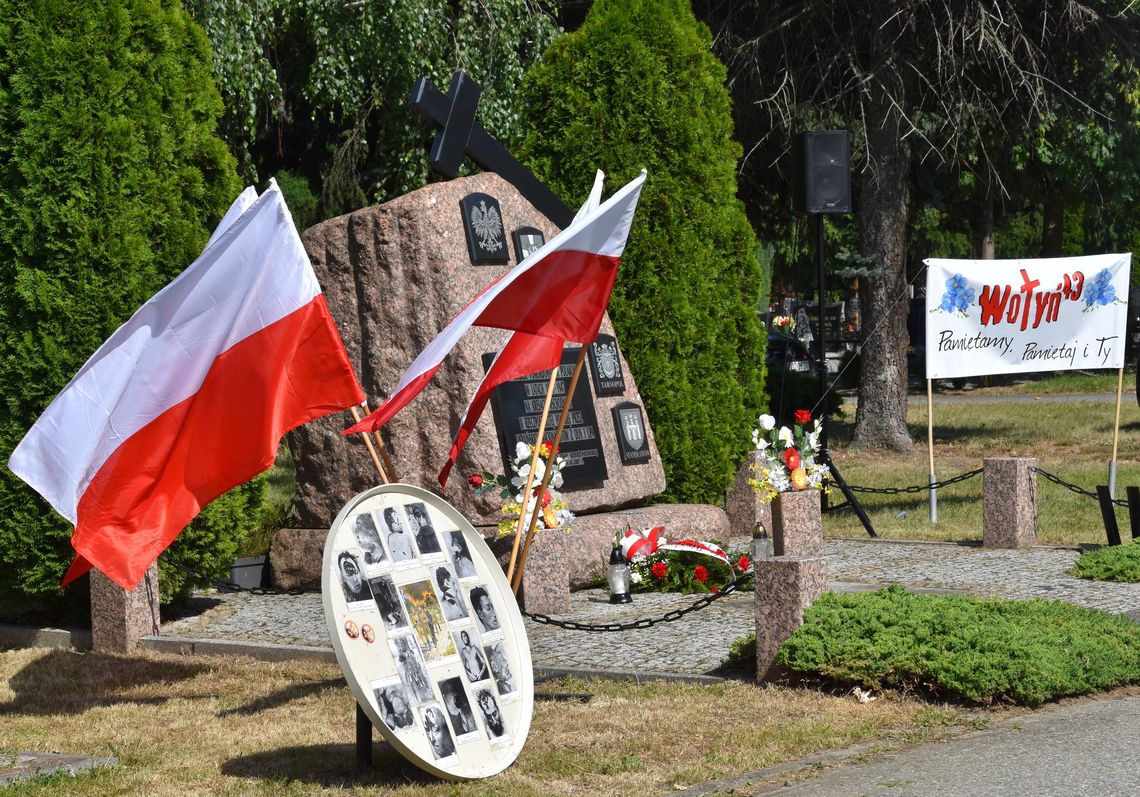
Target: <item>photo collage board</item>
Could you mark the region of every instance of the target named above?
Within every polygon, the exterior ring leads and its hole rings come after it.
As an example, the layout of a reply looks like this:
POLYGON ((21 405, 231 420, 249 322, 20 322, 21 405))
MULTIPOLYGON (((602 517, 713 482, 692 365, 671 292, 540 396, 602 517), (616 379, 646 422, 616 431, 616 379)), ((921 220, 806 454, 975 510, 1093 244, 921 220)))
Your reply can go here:
POLYGON ((433 493, 407 485, 395 484, 373 488, 351 499, 335 520, 325 545, 322 584, 326 622, 337 659, 358 702, 388 742, 422 769, 453 780, 486 777, 505 769, 518 755, 529 729, 533 708, 533 669, 522 617, 502 569, 481 536, 455 509, 433 493))

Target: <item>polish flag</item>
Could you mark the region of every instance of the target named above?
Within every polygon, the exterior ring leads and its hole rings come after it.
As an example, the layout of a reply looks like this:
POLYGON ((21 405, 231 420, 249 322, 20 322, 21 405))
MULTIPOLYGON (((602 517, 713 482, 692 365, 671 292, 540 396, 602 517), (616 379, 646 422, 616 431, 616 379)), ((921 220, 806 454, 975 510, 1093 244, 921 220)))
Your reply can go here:
POLYGON ((462 335, 472 326, 500 328, 558 340, 588 344, 595 339, 608 302, 646 173, 642 173, 602 204, 576 216, 573 223, 481 293, 453 319, 421 353, 403 375, 388 400, 360 422, 346 430, 345 434, 378 430, 426 386, 462 335))
POLYGON ((208 502, 271 466, 283 433, 310 420, 365 400, 280 191, 274 182, 259 198, 251 187, 236 200, 199 258, 134 314, 94 354, 44 412, 11 455, 8 466, 76 526, 71 540, 77 555, 64 578, 64 585, 95 567, 124 588, 134 588, 157 557, 208 502))
MULTIPOLYGON (((495 387, 513 379, 558 367, 561 362, 563 343, 560 339, 535 335, 515 331, 510 335, 483 378, 465 412, 455 436, 447 460, 438 477, 441 487, 445 487, 451 470, 475 427, 495 387)), ((572 221, 571 226, 599 208, 605 173, 598 170, 589 196, 572 221)), ((607 292, 602 309, 608 304, 609 296, 607 292)))

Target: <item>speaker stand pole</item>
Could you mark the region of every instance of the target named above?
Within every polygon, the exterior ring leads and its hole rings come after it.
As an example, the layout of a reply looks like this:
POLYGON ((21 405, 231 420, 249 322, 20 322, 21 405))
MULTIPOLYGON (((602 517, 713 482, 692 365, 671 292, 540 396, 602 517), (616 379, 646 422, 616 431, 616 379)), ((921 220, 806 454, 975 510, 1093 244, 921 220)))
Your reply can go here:
MULTIPOLYGON (((817 368, 819 379, 819 412, 826 419, 827 374, 825 335, 825 311, 824 302, 826 282, 825 273, 825 239, 823 214, 816 212, 817 232, 818 283, 818 359, 817 368)), ((820 460, 829 467, 832 477, 870 536, 877 537, 869 518, 831 459, 827 448, 827 432, 828 424, 824 423, 821 428, 820 439, 820 460)), ((829 509, 827 496, 825 492, 821 497, 821 508, 825 513, 829 509)))

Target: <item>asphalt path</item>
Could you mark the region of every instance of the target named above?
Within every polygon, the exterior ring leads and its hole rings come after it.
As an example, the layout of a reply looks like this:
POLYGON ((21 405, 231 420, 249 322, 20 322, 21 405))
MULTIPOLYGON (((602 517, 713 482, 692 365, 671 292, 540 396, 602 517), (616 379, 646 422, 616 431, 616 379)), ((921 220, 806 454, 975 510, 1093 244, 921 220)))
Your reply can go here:
POLYGON ((777 794, 793 797, 926 797, 937 795, 972 797, 1031 795, 1038 797, 1066 797, 1073 795, 1123 796, 1140 794, 1140 770, 1136 765, 1136 741, 1140 736, 1140 695, 1133 694, 1071 701, 996 723, 982 731, 970 732, 944 742, 926 744, 886 754, 868 762, 824 768, 817 777, 799 781, 783 779, 755 790, 736 787, 744 793, 758 795, 777 794))

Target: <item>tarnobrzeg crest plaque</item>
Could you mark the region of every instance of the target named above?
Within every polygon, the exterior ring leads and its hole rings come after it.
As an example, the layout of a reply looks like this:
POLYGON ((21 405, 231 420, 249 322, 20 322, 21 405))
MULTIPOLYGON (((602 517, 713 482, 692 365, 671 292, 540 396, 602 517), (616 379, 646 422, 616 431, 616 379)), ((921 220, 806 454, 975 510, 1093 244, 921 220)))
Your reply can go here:
MULTIPOLYGON (((587 379, 580 376, 571 400, 570 409, 560 442, 558 454, 567 462, 561 471, 564 485, 568 487, 602 481, 609 477, 595 408, 587 379)), ((510 466, 518 442, 533 444, 536 439, 550 376, 549 370, 506 382, 496 387, 492 395, 492 407, 506 473, 511 473, 510 466)), ((551 439, 556 429, 579 351, 577 347, 565 347, 542 440, 551 439)), ((494 353, 483 354, 484 369, 489 368, 494 358, 494 353)))
POLYGON ((453 780, 487 777, 503 770, 517 758, 529 731, 533 709, 533 668, 521 613, 501 568, 479 533, 452 507, 436 495, 410 485, 394 484, 369 489, 348 502, 333 523, 323 552, 322 589, 328 631, 337 659, 357 702, 389 744, 423 770, 453 780))

